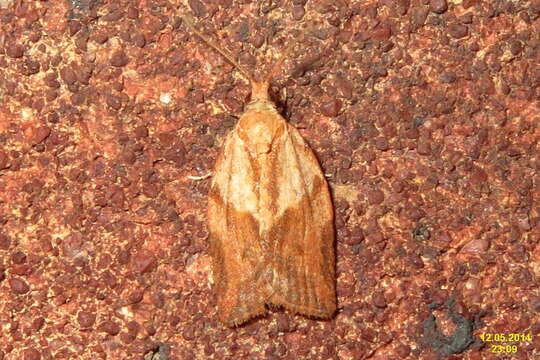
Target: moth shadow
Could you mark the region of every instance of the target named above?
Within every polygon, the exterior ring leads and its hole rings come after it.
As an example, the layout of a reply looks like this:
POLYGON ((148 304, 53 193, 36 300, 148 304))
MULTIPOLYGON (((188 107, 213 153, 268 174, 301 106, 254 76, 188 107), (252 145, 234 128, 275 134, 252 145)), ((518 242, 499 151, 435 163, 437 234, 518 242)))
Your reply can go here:
POLYGON ((278 84, 274 84, 276 85, 272 85, 269 89, 269 94, 270 100, 274 103, 277 110, 280 115, 282 115, 289 123, 291 113, 289 112, 290 108, 287 103, 286 99, 282 98, 279 93, 280 93, 279 89, 283 88, 278 84))

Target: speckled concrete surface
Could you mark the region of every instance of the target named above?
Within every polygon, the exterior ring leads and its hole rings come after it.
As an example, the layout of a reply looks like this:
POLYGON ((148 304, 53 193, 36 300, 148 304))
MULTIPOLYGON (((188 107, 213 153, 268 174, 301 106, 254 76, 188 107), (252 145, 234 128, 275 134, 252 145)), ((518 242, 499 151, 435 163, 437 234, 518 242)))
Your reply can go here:
POLYGON ((531 359, 540 358, 540 216, 539 195, 540 1, 456 0, 305 1, 189 0, 181 4, 167 1, 38 1, 2 0, 0 12, 0 359, 378 359, 531 359), (260 77, 285 50, 289 59, 274 83, 273 94, 285 117, 299 128, 318 156, 333 193, 336 214, 338 313, 331 321, 315 321, 277 310, 238 329, 225 328, 217 322, 205 216, 209 177, 219 147, 249 99, 249 86, 234 68, 188 32, 180 19, 183 13, 192 13, 201 28, 260 77), (530 334, 531 339, 510 343, 481 341, 481 334, 511 334, 530 334), (516 345, 517 353, 493 354, 494 345, 516 345))

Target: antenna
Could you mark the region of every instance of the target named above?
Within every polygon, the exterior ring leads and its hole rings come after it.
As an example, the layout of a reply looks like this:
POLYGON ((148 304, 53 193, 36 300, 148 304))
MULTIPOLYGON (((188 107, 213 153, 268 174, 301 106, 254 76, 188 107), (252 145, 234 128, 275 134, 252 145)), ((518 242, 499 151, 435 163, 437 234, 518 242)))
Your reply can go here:
POLYGON ((240 71, 240 72, 250 83, 252 85, 256 83, 253 79, 249 72, 244 69, 233 57, 230 53, 222 49, 200 32, 195 27, 193 20, 191 16, 187 14, 183 16, 183 20, 192 32, 196 34, 199 38, 216 51, 218 52, 227 60, 240 71))

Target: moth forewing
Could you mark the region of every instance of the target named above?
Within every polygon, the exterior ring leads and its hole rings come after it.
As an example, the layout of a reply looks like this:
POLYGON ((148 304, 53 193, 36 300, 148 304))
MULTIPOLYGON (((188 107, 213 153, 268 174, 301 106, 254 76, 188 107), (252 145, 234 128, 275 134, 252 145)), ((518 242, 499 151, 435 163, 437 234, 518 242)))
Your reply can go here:
POLYGON ((266 313, 266 305, 281 306, 296 313, 319 318, 330 318, 336 309, 333 210, 327 183, 316 158, 297 130, 280 115, 268 95, 269 76, 263 82, 257 82, 226 52, 207 39, 194 27, 190 18, 185 22, 195 34, 224 56, 246 76, 252 85, 252 100, 227 138, 217 158, 209 195, 208 216, 219 319, 228 326, 237 326, 255 316, 266 313))

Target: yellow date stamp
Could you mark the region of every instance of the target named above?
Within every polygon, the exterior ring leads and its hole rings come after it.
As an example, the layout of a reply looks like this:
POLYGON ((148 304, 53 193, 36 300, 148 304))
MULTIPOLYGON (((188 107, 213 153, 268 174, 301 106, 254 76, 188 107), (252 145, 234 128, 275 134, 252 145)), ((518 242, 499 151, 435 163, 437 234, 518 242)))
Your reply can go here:
POLYGON ((481 333, 480 338, 483 342, 488 343, 507 343, 505 344, 490 344, 490 352, 498 354, 507 353, 516 353, 519 349, 518 344, 507 344, 510 343, 528 342, 532 341, 532 334, 518 333, 481 333))

